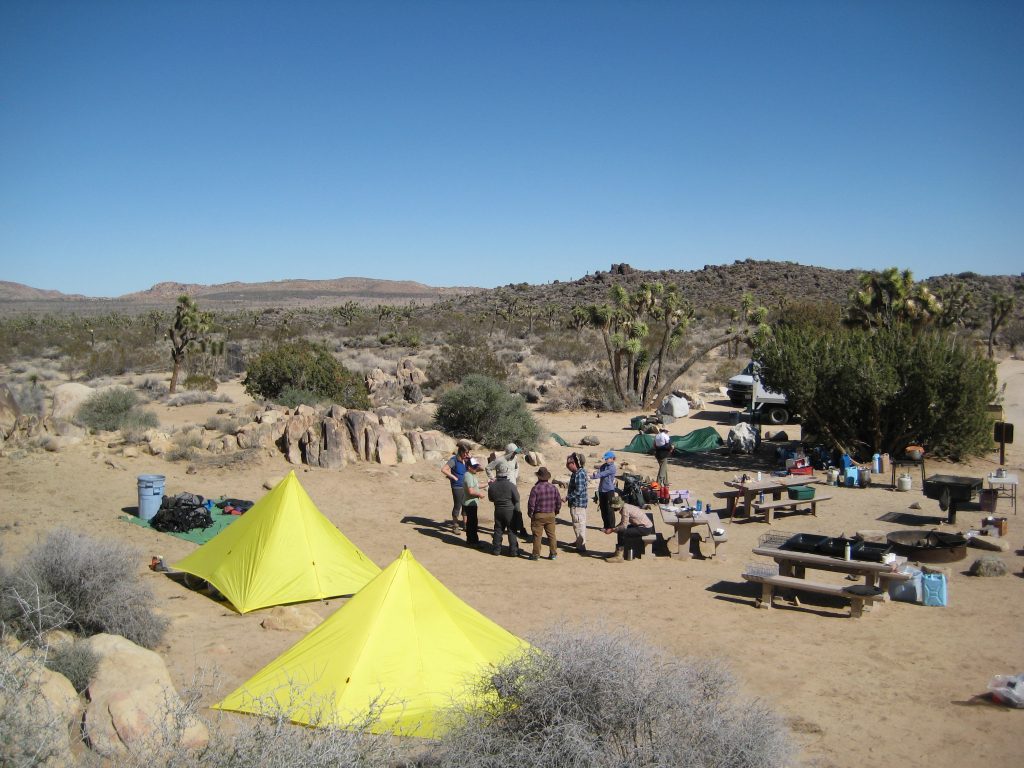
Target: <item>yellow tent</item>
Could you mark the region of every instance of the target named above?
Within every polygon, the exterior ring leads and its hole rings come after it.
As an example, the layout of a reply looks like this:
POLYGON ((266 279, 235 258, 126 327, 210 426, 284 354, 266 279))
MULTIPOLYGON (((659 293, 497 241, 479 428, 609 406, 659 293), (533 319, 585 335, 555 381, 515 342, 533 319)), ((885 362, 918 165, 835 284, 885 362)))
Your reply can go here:
POLYGON ((365 717, 371 708, 380 707, 380 718, 367 729, 379 733, 394 731, 407 735, 434 738, 442 729, 436 714, 454 701, 471 695, 466 683, 494 663, 527 644, 461 601, 406 551, 327 620, 224 699, 215 708, 269 715, 281 711, 297 723, 346 726, 365 717))
POLYGON ((222 593, 240 613, 244 613, 261 608, 356 593, 380 572, 380 568, 365 555, 318 510, 292 471, 238 520, 191 554, 173 565, 175 569, 189 573, 206 580, 222 593))

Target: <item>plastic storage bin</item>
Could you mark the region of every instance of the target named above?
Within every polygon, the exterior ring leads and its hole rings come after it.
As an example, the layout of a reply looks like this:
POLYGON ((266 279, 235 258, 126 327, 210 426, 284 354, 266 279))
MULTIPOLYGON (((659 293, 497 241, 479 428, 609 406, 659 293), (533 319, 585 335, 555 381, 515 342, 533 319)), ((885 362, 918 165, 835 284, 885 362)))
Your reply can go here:
POLYGON ((812 486, 796 485, 787 488, 788 496, 790 500, 809 500, 814 498, 815 490, 812 486))

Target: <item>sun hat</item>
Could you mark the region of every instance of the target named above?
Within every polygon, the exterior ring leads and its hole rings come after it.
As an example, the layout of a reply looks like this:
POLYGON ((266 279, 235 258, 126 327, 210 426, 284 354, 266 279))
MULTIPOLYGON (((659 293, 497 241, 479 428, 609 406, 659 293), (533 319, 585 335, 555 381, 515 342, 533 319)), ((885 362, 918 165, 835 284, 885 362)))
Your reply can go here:
POLYGON ((479 469, 481 466, 480 462, 475 458, 470 458, 468 464, 470 468, 479 469))
POLYGON ((513 455, 522 451, 515 443, 509 443, 504 450, 507 455, 513 455))
POLYGON ((495 466, 495 474, 499 477, 507 477, 509 473, 509 466, 507 462, 503 460, 499 460, 495 466))
POLYGON ((615 453, 612 451, 608 451, 604 453, 602 458, 607 459, 611 458, 615 458, 615 453))
POLYGON ((609 501, 609 506, 613 509, 621 509, 624 504, 623 500, 620 495, 616 493, 611 498, 609 501))
POLYGON ((536 474, 542 481, 546 481, 550 479, 551 475, 550 471, 545 467, 541 466, 536 472, 536 474))

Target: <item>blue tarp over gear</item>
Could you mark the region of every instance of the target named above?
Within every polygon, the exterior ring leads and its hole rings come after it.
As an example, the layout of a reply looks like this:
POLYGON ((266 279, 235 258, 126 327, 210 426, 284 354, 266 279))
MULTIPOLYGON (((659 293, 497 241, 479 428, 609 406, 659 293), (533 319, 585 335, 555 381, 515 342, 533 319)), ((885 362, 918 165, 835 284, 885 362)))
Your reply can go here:
MULTIPOLYGON (((714 427, 705 427, 681 436, 672 436, 670 440, 676 451, 691 452, 704 452, 720 448, 724 443, 714 427)), ((629 452, 644 453, 652 453, 654 444, 654 435, 646 434, 639 434, 625 447, 621 450, 629 452)))

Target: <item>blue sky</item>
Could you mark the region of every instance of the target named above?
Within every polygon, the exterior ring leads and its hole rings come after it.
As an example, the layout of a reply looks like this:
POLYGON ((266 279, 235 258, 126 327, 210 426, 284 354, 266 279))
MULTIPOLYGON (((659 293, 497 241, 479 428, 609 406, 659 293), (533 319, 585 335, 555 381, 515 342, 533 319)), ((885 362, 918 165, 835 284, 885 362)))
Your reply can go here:
POLYGON ((622 261, 644 269, 692 269, 746 258, 784 260, 837 268, 911 268, 918 277, 969 270, 992 275, 1024 270, 1024 3, 981 0, 614 2, 456 2, 3 0, 0 4, 0 279, 92 296, 115 296, 168 280, 201 283, 357 276, 476 286, 573 279, 622 261))

